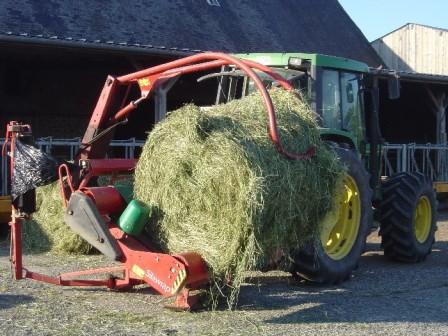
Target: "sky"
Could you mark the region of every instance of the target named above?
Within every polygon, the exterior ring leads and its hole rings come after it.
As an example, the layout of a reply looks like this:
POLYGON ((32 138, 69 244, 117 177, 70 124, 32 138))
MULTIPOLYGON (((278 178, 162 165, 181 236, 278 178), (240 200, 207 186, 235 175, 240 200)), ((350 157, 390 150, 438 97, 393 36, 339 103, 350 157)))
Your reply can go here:
POLYGON ((338 0, 353 20, 365 35, 370 42, 410 22, 448 29, 448 0, 338 0))

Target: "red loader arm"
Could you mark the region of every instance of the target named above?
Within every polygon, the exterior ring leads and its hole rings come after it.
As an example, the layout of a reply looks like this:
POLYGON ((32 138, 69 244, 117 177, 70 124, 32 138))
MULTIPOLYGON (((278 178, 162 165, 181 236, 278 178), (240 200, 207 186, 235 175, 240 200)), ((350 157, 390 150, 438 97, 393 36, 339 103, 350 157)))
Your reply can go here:
POLYGON ((274 108, 270 97, 260 78, 252 69, 256 69, 267 74, 280 83, 283 88, 292 91, 292 87, 287 80, 267 67, 258 63, 239 59, 223 53, 209 52, 187 57, 116 78, 109 76, 106 81, 82 141, 80 152, 77 159, 103 159, 113 135, 112 129, 127 117, 131 111, 137 108, 140 103, 150 97, 156 88, 171 79, 181 75, 215 68, 225 65, 233 65, 240 69, 250 78, 254 81, 263 98, 267 111, 269 135, 279 153, 292 160, 307 159, 314 155, 315 151, 314 147, 310 147, 305 153, 295 153, 287 151, 282 145, 278 131, 274 108), (113 98, 121 86, 128 87, 119 111, 113 114, 113 98), (140 87, 141 95, 139 99, 126 103, 131 86, 136 84, 140 87))

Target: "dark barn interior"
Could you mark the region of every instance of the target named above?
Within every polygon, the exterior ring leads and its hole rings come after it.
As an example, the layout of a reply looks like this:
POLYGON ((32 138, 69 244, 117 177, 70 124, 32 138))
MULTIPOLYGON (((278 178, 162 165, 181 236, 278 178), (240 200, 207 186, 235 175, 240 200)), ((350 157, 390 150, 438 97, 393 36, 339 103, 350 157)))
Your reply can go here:
MULTIPOLYGON (((401 90, 399 99, 388 99, 388 85, 387 80, 380 80, 380 94, 379 111, 380 127, 384 140, 389 143, 397 144, 416 143, 421 144, 432 143, 436 143, 436 115, 432 111, 431 102, 427 90, 428 84, 403 80, 400 81, 401 90)), ((431 85, 431 89, 438 89, 437 85, 431 85)))
MULTIPOLYGON (((136 55, 113 52, 85 50, 80 48, 65 48, 46 46, 33 47, 19 46, 3 48, 0 54, 0 98, 2 102, 0 109, 0 130, 4 135, 6 123, 10 120, 17 120, 31 124, 35 137, 73 138, 82 136, 108 74, 118 76, 175 59, 166 55, 136 55)), ((215 98, 215 89, 210 81, 197 83, 196 79, 203 74, 198 73, 180 78, 168 95, 168 110, 172 110, 188 102, 204 105, 212 103, 215 98)), ((146 132, 154 122, 153 104, 151 100, 132 113, 127 125, 117 129, 115 139, 127 139, 133 137, 144 140, 146 132)), ((135 98, 140 94, 137 87, 132 93, 135 98)))

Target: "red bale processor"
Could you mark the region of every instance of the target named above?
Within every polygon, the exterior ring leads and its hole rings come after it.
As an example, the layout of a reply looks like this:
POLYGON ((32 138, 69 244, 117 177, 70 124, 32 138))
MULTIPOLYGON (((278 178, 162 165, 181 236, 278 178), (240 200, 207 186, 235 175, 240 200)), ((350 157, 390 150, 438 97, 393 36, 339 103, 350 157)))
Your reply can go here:
MULTIPOLYGON (((74 164, 63 163, 57 166, 58 175, 65 212, 64 218, 67 225, 104 255, 117 262, 115 266, 67 273, 54 277, 37 273, 25 268, 22 263, 22 248, 21 231, 23 222, 35 209, 35 199, 34 188, 13 197, 11 228, 11 259, 15 280, 30 279, 63 286, 105 286, 111 289, 128 289, 136 285, 146 284, 162 295, 175 298, 174 307, 181 309, 191 309, 199 297, 190 291, 206 286, 208 282, 208 272, 206 263, 197 253, 189 252, 173 255, 159 252, 137 234, 149 217, 145 206, 136 202, 127 203, 115 186, 93 186, 99 176, 132 175, 137 160, 121 159, 106 159, 105 156, 116 127, 123 124, 130 113, 151 96, 156 96, 163 104, 156 104, 156 122, 166 115, 166 93, 181 75, 229 65, 239 69, 252 79, 262 96, 266 107, 268 132, 278 152, 288 159, 297 160, 307 158, 314 154, 314 148, 310 148, 306 153, 290 153, 283 147, 278 133, 274 108, 269 94, 254 69, 270 76, 286 90, 292 90, 291 85, 282 77, 263 65, 254 62, 241 60, 225 54, 208 52, 191 56, 119 77, 108 76, 82 141, 79 152, 74 164), (135 85, 139 86, 141 95, 137 100, 129 101, 130 89, 135 85), (99 274, 110 276, 97 279, 99 274), (96 279, 86 279, 90 275, 96 279), (118 98, 122 103, 117 105, 118 98)), ((18 178, 15 174, 17 149, 31 134, 31 127, 17 122, 10 122, 7 126, 7 133, 3 152, 9 154, 12 185, 18 178)))

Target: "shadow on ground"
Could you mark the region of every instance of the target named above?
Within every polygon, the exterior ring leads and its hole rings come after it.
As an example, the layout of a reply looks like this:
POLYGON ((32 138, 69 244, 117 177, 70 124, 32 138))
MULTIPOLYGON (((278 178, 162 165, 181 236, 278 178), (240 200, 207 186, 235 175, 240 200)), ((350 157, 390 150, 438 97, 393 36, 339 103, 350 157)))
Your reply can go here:
MULTIPOLYGON (((265 324, 278 325, 314 323, 376 323, 380 322, 427 323, 448 324, 448 306, 445 301, 448 296, 448 241, 443 240, 436 243, 432 253, 425 262, 417 264, 405 264, 392 262, 384 258, 377 237, 371 236, 367 245, 367 252, 362 256, 359 268, 355 271, 352 280, 335 286, 318 286, 296 281, 289 275, 280 272, 258 273, 241 288, 238 311, 254 313, 265 324)), ((26 295, 0 294, 0 310, 5 309, 35 301, 32 297, 26 295)), ((94 300, 99 299, 106 290, 95 288, 73 289, 74 295, 84 292, 88 295, 93 292, 98 293, 94 300)), ((149 295, 153 293, 150 289, 130 290, 130 301, 134 294, 149 295)), ((0 244, 0 256, 9 253, 8 244, 0 244)), ((444 224, 441 228, 446 234, 448 226, 444 224)), ((71 290, 64 289, 64 293, 69 297, 71 290)), ((110 301, 110 296, 104 296, 104 302, 110 301)), ((39 263, 47 260, 45 255, 42 260, 38 259, 39 263)), ((69 263, 78 267, 78 261, 69 263)), ((136 307, 129 307, 131 314, 136 307)), ((128 299, 121 295, 116 298, 128 299)), ((158 306, 162 303, 154 301, 158 306)))
POLYGON ((26 304, 31 302, 35 299, 31 296, 26 295, 6 294, 0 294, 0 313, 2 309, 7 309, 11 308, 15 306, 26 304))
POLYGON ((359 269, 355 271, 352 280, 342 284, 333 286, 320 286, 304 283, 298 283, 288 276, 272 276, 268 274, 253 278, 248 285, 243 287, 241 291, 239 310, 255 311, 278 310, 277 314, 263 322, 274 324, 354 322, 363 323, 398 322, 448 323, 448 306, 444 298, 448 297, 448 242, 437 242, 432 253, 425 262, 417 264, 405 264, 389 261, 382 255, 379 244, 369 244, 368 252, 362 256, 359 269))

